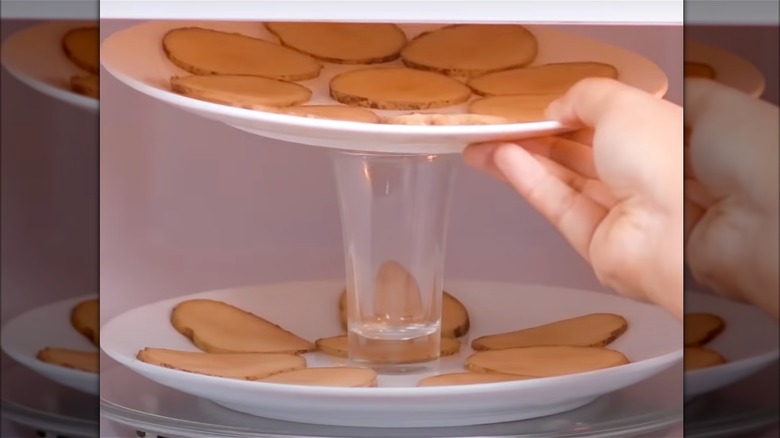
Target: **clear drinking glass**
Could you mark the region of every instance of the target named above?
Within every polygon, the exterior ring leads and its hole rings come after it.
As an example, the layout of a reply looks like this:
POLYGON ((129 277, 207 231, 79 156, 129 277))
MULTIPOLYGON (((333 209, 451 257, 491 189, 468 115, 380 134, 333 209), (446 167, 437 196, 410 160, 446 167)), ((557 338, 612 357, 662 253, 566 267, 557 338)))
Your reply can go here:
POLYGON ((401 372, 414 371, 435 366, 440 356, 441 314, 446 235, 457 155, 414 155, 358 153, 338 151, 332 154, 339 195, 347 276, 346 291, 349 355, 352 361, 386 372, 401 372))

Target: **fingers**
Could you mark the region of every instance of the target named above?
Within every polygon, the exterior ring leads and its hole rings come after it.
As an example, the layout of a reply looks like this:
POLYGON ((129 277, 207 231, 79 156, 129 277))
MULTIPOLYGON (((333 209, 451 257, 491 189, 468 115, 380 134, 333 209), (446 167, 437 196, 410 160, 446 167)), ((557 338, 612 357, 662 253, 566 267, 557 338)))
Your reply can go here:
POLYGON ((511 186, 556 227, 580 255, 589 261, 589 246, 596 228, 606 214, 606 210, 593 201, 559 179, 548 163, 537 159, 517 145, 505 144, 498 147, 494 152, 495 165, 503 174, 511 186))
POLYGON ((685 79, 685 121, 690 129, 690 161, 697 178, 717 198, 724 198, 730 195, 740 195, 759 202, 777 199, 778 123, 778 107, 731 88, 706 79, 685 79))
POLYGON ((467 146, 463 153, 464 160, 467 165, 477 170, 487 173, 502 182, 507 182, 502 172, 495 166, 494 157, 495 151, 501 143, 480 143, 467 146))
POLYGON ((531 153, 545 157, 587 178, 594 179, 598 179, 598 177, 593 160, 593 152, 591 148, 579 143, 565 138, 557 137, 546 137, 520 141, 518 144, 531 153))

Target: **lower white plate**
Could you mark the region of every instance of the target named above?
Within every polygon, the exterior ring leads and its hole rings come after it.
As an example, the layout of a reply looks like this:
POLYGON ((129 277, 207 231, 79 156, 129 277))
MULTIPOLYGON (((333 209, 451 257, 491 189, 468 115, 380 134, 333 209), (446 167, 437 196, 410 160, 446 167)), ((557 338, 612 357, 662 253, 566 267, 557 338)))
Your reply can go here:
MULTIPOLYGON (((272 40, 276 40, 258 21, 231 22, 209 21, 192 22, 174 21, 154 21, 137 25, 118 32, 107 38, 101 48, 101 62, 108 72, 135 90, 173 106, 254 134, 290 142, 330 148, 376 152, 433 154, 461 152, 468 143, 505 139, 515 139, 554 134, 569 130, 556 121, 494 125, 448 126, 422 126, 363 123, 300 117, 258 111, 211 103, 183 96, 170 91, 170 77, 186 73, 169 61, 163 51, 161 41, 166 32, 177 27, 198 26, 272 40)), ((533 64, 581 61, 596 61, 610 63, 618 69, 620 81, 661 97, 667 91, 668 81, 664 72, 653 62, 636 53, 595 40, 558 31, 551 26, 527 26, 539 42, 539 53, 533 64)), ((326 63, 320 77, 300 82, 314 91, 310 104, 331 104, 335 102, 329 97, 329 80, 336 74, 349 67, 326 63)), ((442 25, 422 25, 402 24, 402 28, 410 38, 424 31, 438 28, 442 25)), ((463 111, 459 106, 429 112, 463 111)), ((399 65, 401 61, 394 61, 383 65, 399 65)))
POLYGON ((73 74, 86 74, 72 63, 63 52, 61 39, 68 30, 84 26, 94 26, 96 21, 72 21, 66 20, 42 23, 22 30, 10 36, 2 44, 2 65, 17 79, 36 90, 46 95, 63 102, 90 111, 97 112, 99 107, 99 100, 81 95, 70 90, 69 80, 73 74))
POLYGON ((86 338, 74 329, 70 323, 70 311, 80 302, 97 296, 91 295, 56 302, 31 310, 13 319, 2 328, 2 351, 24 366, 49 379, 71 388, 90 394, 99 394, 99 378, 98 374, 68 368, 43 362, 36 358, 37 352, 46 347, 69 348, 83 350, 96 349, 86 338))
MULTIPOLYGON (((659 373, 682 359, 682 324, 660 308, 609 294, 561 288, 485 282, 448 282, 446 289, 461 300, 469 311, 472 323, 471 337, 530 326, 591 312, 613 312, 623 315, 630 323, 628 331, 610 346, 626 355, 632 363, 618 367, 573 375, 494 384, 419 388, 414 386, 424 374, 379 377, 380 388, 333 388, 261 383, 199 375, 146 364, 136 359, 137 352, 146 346, 197 351, 190 341, 173 329, 169 321, 171 309, 184 299, 209 298, 224 301, 259 315, 311 340, 340 333, 337 302, 344 281, 323 281, 279 284, 220 290, 170 299, 133 309, 113 319, 101 328, 101 347, 109 356, 138 373, 165 386, 212 401, 227 408, 267 418, 326 425, 376 427, 439 427, 496 423, 544 416, 578 408, 605 394, 622 389, 659 373)), ((470 352, 466 338, 461 353, 441 360, 439 372, 460 370, 470 352)), ((310 367, 334 362, 328 356, 310 352, 306 357, 310 367)))
POLYGON ((687 313, 700 312, 712 313, 722 318, 726 325, 724 331, 706 346, 720 353, 727 360, 725 364, 707 368, 685 372, 685 397, 689 399, 732 384, 753 374, 770 365, 778 360, 778 342, 780 337, 778 323, 756 307, 736 302, 710 294, 686 291, 685 305, 687 313))

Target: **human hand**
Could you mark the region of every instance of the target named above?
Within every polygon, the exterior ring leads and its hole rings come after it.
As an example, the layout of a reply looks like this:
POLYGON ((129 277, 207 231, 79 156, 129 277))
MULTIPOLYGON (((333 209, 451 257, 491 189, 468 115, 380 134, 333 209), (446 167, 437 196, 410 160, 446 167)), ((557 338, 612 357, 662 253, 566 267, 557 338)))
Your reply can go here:
POLYGON ((712 81, 701 79, 687 79, 685 83, 685 124, 690 127, 689 145, 686 149, 686 260, 696 281, 725 296, 757 305, 778 319, 778 298, 780 294, 778 282, 778 203, 779 197, 778 181, 778 107, 712 81))
POLYGON ((683 311, 683 164, 682 147, 683 119, 682 108, 614 80, 606 79, 587 79, 580 82, 547 109, 549 115, 567 125, 581 126, 587 129, 565 137, 542 138, 508 143, 471 144, 464 152, 465 161, 471 166, 489 173, 510 185, 557 228, 568 241, 592 266, 596 276, 602 284, 634 298, 651 301, 661 305, 681 319, 683 311))

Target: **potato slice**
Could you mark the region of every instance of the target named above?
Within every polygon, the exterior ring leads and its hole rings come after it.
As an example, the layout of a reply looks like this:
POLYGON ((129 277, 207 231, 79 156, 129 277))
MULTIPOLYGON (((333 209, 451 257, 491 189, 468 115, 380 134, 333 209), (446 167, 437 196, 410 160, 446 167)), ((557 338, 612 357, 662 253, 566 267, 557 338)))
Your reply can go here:
POLYGON ((314 344, 258 316, 222 302, 205 299, 193 299, 178 304, 172 311, 171 322, 175 329, 187 337, 200 349, 210 353, 298 353, 313 350, 314 344))
POLYGON ((163 48, 170 61, 187 72, 198 75, 222 74, 227 75, 251 75, 291 81, 298 81, 318 77, 323 66, 311 56, 275 43, 236 33, 231 33, 196 27, 172 29, 162 39, 163 48))
POLYGON ((414 113, 412 114, 407 114, 388 116, 384 117, 382 122, 386 124, 405 125, 441 126, 489 125, 512 123, 511 121, 502 117, 489 116, 474 114, 429 114, 414 113))
POLYGON ((344 72, 333 77, 330 83, 330 94, 333 99, 344 104, 362 107, 392 110, 420 110, 446 107, 462 103, 469 99, 471 93, 469 88, 456 80, 440 74, 400 67, 371 67, 344 72))
POLYGON ((171 87, 174 92, 197 99, 220 104, 249 109, 257 109, 261 110, 271 107, 283 107, 307 102, 311 96, 311 91, 304 86, 291 82, 254 76, 226 75, 175 77, 171 78, 171 87))
POLYGON ((424 311, 421 294, 416 280, 400 263, 393 261, 385 261, 378 269, 374 282, 373 310, 376 317, 380 320, 394 324, 420 321, 424 319, 424 311))
POLYGON ((485 97, 471 102, 468 109, 470 113, 504 118, 514 123, 525 123, 545 121, 549 119, 545 113, 546 109, 550 103, 561 95, 555 94, 541 94, 539 95, 509 95, 485 97))
MULTIPOLYGON (((470 318, 466 307, 455 297, 446 291, 444 291, 442 301, 442 311, 441 334, 442 338, 457 338, 466 335, 470 328, 470 318)), ((347 330, 347 308, 346 291, 343 291, 339 299, 339 313, 341 325, 343 329, 347 330)))
POLYGON ((593 371, 628 364, 628 359, 620 352, 604 348, 590 347, 550 346, 542 346, 478 352, 469 357, 466 362, 466 369, 473 372, 481 372, 498 373, 536 377, 546 377, 566 375, 593 371))
POLYGON ((703 346, 719 335, 725 329, 725 321, 717 315, 706 313, 692 313, 684 315, 684 343, 686 347, 695 346, 703 346))
POLYGON ((371 64, 391 61, 398 58, 401 50, 405 46, 407 39, 403 31, 396 25, 387 23, 342 23, 320 22, 267 22, 264 26, 278 38, 284 45, 310 55, 323 61, 342 64, 371 64))
POLYGON ((367 109, 340 105, 306 105, 302 106, 295 106, 283 109, 282 113, 304 117, 318 118, 347 121, 370 123, 378 123, 380 119, 375 113, 367 109))
POLYGON ((619 71, 613 66, 605 63, 593 62, 570 62, 568 63, 554 63, 524 68, 519 68, 492 73, 471 79, 468 84, 476 94, 486 96, 507 95, 548 94, 563 94, 570 88, 582 79, 596 77, 617 79, 619 71))
POLYGON ((472 343, 472 347, 475 351, 496 350, 525 347, 548 346, 601 347, 610 344, 627 330, 629 324, 622 316, 609 313, 595 313, 562 320, 542 325, 500 334, 485 336, 475 339, 472 343))
POLYGON ((716 79, 716 73, 714 69, 709 65, 703 63, 688 61, 684 61, 684 77, 698 77, 712 79, 716 79))
POLYGON ((70 319, 71 325, 80 333, 91 341, 95 346, 99 346, 99 299, 89 299, 78 304, 71 310, 70 319))
POLYGON ((72 29, 66 32, 62 39, 62 47, 66 55, 73 64, 90 73, 97 75, 99 72, 99 28, 95 26, 72 29))
MULTIPOLYGON (((341 335, 332 337, 318 339, 315 344, 320 351, 326 354, 344 358, 348 357, 348 335, 341 335)), ((440 347, 440 353, 441 357, 451 356, 457 354, 460 350, 461 344, 458 340, 451 338, 441 338, 440 347)), ((400 351, 408 347, 410 341, 404 340, 396 341, 381 341, 376 344, 377 349, 387 350, 387 356, 393 355, 393 351, 400 351)))
POLYGON ((36 356, 37 359, 47 363, 77 370, 94 373, 99 373, 99 353, 96 351, 85 351, 62 348, 46 347, 38 352, 36 356))
POLYGON ((146 347, 137 354, 137 359, 150 364, 177 370, 205 375, 254 381, 262 379, 278 373, 305 368, 306 362, 304 358, 295 354, 261 353, 206 353, 146 347))
POLYGON ((79 94, 97 99, 99 98, 99 77, 96 75, 76 75, 71 77, 70 84, 71 90, 79 94))
POLYGON ((696 370, 724 364, 728 361, 720 354, 713 350, 701 347, 685 347, 684 352, 684 370, 687 371, 696 370))
POLYGON ((531 379, 534 377, 505 374, 490 373, 456 372, 431 376, 420 380, 416 386, 420 387, 445 386, 456 386, 505 382, 531 379))
POLYGON ((278 374, 262 379, 261 382, 272 383, 313 386, 342 387, 373 387, 377 386, 377 373, 373 370, 368 368, 348 367, 317 367, 315 368, 308 368, 291 371, 278 374))
POLYGON ((424 33, 413 39, 401 52, 403 61, 408 67, 438 72, 457 77, 474 77, 490 72, 503 70, 528 65, 537 57, 538 45, 535 36, 524 27, 519 25, 468 24, 447 26, 430 32, 424 33))

